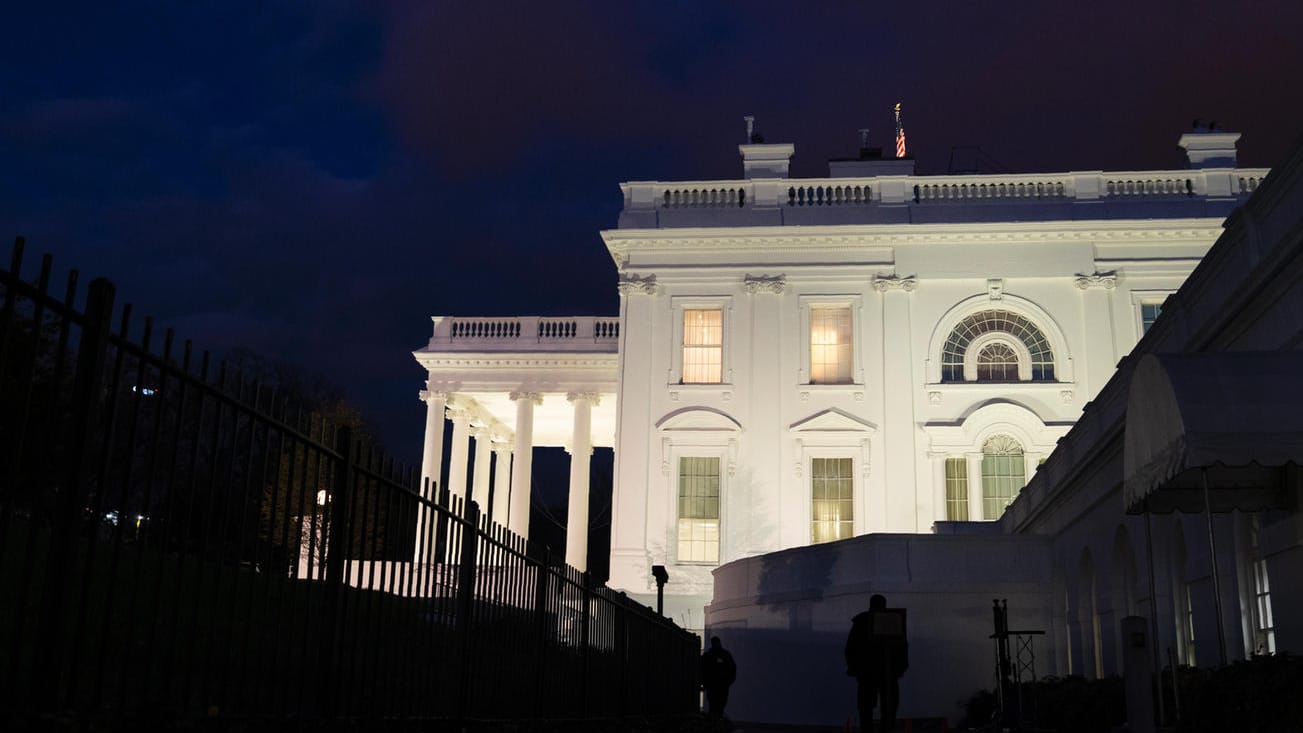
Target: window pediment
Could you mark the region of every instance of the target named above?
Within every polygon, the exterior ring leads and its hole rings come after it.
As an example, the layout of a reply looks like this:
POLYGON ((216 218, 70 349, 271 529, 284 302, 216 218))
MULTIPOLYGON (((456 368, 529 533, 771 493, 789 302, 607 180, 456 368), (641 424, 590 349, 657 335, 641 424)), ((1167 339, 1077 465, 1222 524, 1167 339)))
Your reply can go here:
POLYGON ((662 417, 655 425, 658 430, 664 432, 722 432, 737 433, 743 431, 740 423, 722 411, 703 407, 686 407, 671 412, 662 417))
POLYGON ((798 421, 789 426, 789 431, 797 434, 840 433, 875 434, 877 427, 867 421, 836 408, 829 408, 798 421))

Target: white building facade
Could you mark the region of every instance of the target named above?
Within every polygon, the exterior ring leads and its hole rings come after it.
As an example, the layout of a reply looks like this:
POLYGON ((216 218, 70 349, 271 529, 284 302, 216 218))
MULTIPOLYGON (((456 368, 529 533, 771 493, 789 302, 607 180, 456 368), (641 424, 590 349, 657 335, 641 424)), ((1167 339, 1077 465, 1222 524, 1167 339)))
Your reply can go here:
POLYGON ((594 445, 615 448, 610 585, 650 601, 655 592, 651 566, 667 566, 666 613, 689 628, 703 628, 717 566, 744 558, 874 533, 932 533, 936 522, 997 520, 1048 456, 1219 235, 1224 218, 1251 193, 1267 171, 1235 167, 1235 134, 1204 132, 1182 136, 1192 168, 1168 171, 970 176, 915 176, 912 161, 865 157, 831 163, 830 179, 788 179, 791 145, 740 145, 746 178, 726 181, 624 183, 625 206, 617 228, 601 233, 618 270, 618 318, 436 318, 433 338, 414 355, 428 373, 425 475, 480 503, 500 523, 527 534, 531 451, 534 446, 565 446, 572 454, 567 562, 585 567, 588 457, 594 445), (452 429, 451 450, 443 456, 444 431, 452 429))

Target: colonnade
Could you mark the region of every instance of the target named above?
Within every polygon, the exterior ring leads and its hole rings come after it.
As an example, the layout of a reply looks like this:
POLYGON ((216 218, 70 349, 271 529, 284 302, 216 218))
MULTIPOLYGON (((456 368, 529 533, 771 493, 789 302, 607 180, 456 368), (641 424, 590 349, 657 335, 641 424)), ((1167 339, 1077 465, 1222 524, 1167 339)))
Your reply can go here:
MULTIPOLYGON (((516 407, 515 424, 509 427, 486 412, 473 398, 453 392, 422 390, 419 397, 428 404, 421 472, 421 492, 428 501, 437 501, 437 483, 443 471, 443 449, 446 420, 453 424, 447 471, 449 494, 476 502, 483 516, 528 540, 530 510, 535 407, 543 404, 543 393, 522 390, 509 393, 516 407), (472 460, 470 440, 476 441, 472 460)), ((565 395, 573 410, 573 428, 569 443, 570 467, 565 562, 581 571, 586 571, 590 464, 592 452, 592 408, 601 400, 597 392, 570 392, 565 395)), ((421 533, 417 532, 416 557, 418 562, 428 561, 421 533)), ((424 526, 424 508, 422 504, 418 526, 424 526)))

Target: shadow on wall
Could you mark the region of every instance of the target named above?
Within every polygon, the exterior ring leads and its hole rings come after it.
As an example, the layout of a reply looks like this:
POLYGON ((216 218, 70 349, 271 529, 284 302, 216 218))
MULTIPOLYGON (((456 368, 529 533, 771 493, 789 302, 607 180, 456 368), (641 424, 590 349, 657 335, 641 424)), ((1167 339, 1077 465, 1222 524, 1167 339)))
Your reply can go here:
POLYGON ((823 548, 803 548, 799 551, 787 551, 767 554, 760 558, 761 566, 756 604, 777 612, 788 613, 788 628, 793 631, 811 628, 813 605, 822 599, 825 591, 831 584, 832 568, 836 561, 836 553, 823 548))

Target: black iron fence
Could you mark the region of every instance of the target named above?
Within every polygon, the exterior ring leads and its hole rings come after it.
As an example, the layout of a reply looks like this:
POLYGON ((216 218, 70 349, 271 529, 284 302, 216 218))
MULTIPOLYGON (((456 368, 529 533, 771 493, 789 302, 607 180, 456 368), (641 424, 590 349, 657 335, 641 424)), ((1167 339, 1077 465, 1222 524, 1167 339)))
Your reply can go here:
POLYGON ((50 295, 51 259, 45 256, 33 282, 21 280, 23 242, 17 241, 8 270, 0 272, 0 721, 9 716, 289 718, 486 718, 597 717, 694 711, 699 639, 482 518, 475 504, 419 490, 417 477, 353 438, 351 429, 287 405, 287 399, 155 330, 147 317, 137 332, 129 304, 115 314, 113 285, 95 279, 81 308, 76 273, 70 275, 62 298, 50 295))

